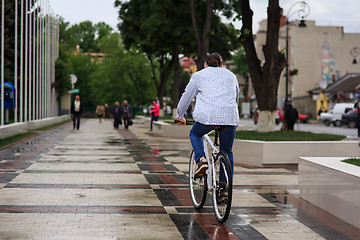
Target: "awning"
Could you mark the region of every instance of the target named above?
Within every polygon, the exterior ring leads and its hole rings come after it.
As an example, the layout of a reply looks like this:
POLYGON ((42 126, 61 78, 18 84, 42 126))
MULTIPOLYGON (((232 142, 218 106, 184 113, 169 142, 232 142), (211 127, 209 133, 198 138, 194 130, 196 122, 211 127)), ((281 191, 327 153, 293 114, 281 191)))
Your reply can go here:
POLYGON ((355 88, 360 84, 360 74, 347 74, 334 83, 330 85, 325 89, 325 93, 332 93, 345 92, 343 93, 355 92, 355 88))

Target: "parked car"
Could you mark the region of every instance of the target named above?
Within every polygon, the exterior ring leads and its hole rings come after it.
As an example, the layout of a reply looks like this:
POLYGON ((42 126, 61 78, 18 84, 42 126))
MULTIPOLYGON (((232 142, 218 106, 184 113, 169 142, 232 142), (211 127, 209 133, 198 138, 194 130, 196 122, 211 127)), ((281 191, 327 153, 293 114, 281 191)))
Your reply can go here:
MULTIPOLYGON (((299 121, 303 123, 307 123, 309 121, 310 117, 308 115, 302 114, 299 113, 299 121)), ((284 115, 283 110, 278 110, 278 114, 280 121, 283 121, 284 117, 284 115)))
POLYGON ((353 109, 354 105, 353 103, 336 103, 332 111, 333 116, 332 117, 332 122, 334 126, 340 127, 342 124, 342 115, 348 112, 352 109, 353 109))
POLYGON ((354 109, 351 110, 345 114, 342 114, 342 119, 341 121, 342 125, 346 125, 350 128, 356 128, 357 126, 357 119, 358 115, 356 110, 354 109))
POLYGON ((333 113, 331 112, 324 112, 320 114, 319 120, 324 123, 325 126, 330 126, 332 122, 333 113))

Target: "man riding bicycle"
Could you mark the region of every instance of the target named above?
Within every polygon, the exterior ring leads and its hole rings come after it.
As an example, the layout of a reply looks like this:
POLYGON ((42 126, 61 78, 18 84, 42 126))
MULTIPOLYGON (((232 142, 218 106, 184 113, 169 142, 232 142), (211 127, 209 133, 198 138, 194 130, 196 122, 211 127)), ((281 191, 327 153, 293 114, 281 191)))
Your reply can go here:
MULTIPOLYGON (((197 164, 197 168, 195 174, 204 174, 208 168, 208 164, 206 160, 205 155, 202 137, 213 129, 214 126, 222 126, 219 136, 220 142, 220 150, 224 151, 228 156, 231 164, 232 174, 234 168, 232 148, 235 135, 235 130, 239 123, 238 105, 239 95, 239 87, 236 75, 223 67, 223 60, 219 53, 213 53, 208 55, 206 64, 206 68, 193 74, 182 95, 177 107, 177 116, 176 120, 178 124, 185 125, 186 121, 184 115, 190 104, 192 99, 196 94, 196 101, 195 108, 193 112, 193 116, 195 123, 190 132, 190 139, 195 155, 195 160, 197 164)), ((220 186, 225 173, 220 173, 220 186)))

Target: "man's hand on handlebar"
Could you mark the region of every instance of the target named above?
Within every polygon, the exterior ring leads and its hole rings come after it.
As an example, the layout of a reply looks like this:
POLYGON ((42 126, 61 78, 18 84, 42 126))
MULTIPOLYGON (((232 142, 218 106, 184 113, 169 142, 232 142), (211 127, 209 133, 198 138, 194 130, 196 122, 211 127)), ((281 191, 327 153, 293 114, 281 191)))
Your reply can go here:
POLYGON ((175 121, 177 124, 182 125, 186 125, 186 121, 183 117, 182 119, 176 118, 175 121))

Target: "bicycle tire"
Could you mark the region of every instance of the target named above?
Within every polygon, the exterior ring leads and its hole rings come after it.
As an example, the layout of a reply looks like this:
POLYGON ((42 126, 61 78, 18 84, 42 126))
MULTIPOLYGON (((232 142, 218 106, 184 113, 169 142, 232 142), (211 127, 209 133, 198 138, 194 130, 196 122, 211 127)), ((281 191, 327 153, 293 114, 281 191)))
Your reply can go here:
POLYGON ((213 189, 213 197, 214 213, 217 219, 220 223, 224 223, 227 219, 229 215, 231 207, 232 197, 232 193, 233 181, 231 165, 228 156, 225 152, 221 151, 217 155, 214 165, 215 179, 216 185, 213 189), (225 169, 224 172, 225 184, 222 180, 220 184, 220 168, 221 166, 225 169), (220 192, 224 192, 221 196, 220 192))
POLYGON ((194 152, 193 150, 190 157, 189 168, 189 184, 190 196, 195 209, 200 210, 204 205, 206 200, 207 190, 207 176, 205 173, 203 176, 199 177, 195 177, 196 163, 194 157, 194 152))

